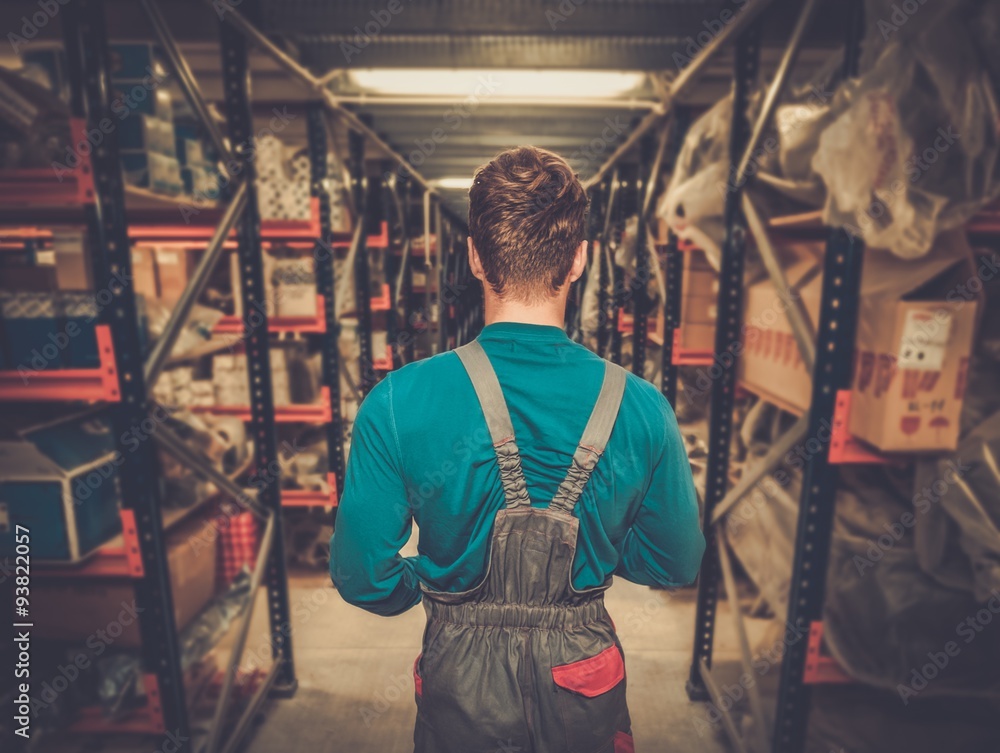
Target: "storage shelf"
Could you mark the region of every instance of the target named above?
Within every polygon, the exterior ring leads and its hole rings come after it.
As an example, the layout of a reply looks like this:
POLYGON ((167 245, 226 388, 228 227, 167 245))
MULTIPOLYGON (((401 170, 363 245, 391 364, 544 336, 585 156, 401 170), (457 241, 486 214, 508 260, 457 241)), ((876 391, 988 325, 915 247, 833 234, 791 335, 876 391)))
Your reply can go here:
POLYGON ((40 578, 141 578, 145 573, 140 551, 134 512, 128 508, 119 511, 122 524, 122 532, 104 544, 81 563, 60 565, 53 563, 46 563, 35 568, 33 575, 40 578))
MULTIPOLYGON (((618 323, 618 331, 624 334, 631 335, 634 331, 634 315, 620 312, 618 323)), ((661 333, 647 329, 647 342, 661 347, 664 343, 662 332, 661 333)))
MULTIPOLYGON (((388 248, 390 244, 388 223, 383 221, 378 235, 369 235, 366 240, 366 248, 371 249, 381 249, 388 248)), ((353 232, 338 232, 333 234, 333 238, 331 246, 336 249, 344 249, 349 248, 353 237, 353 232)))
POLYGON ((107 325, 97 325, 95 331, 100 361, 100 367, 88 369, 56 369, 36 371, 23 366, 21 370, 0 371, 0 400, 11 401, 65 401, 118 402, 120 398, 117 368, 110 330, 107 325))
MULTIPOLYGON (((212 238, 222 217, 223 209, 218 206, 197 206, 183 198, 158 197, 163 203, 173 208, 174 216, 159 216, 154 212, 144 214, 141 208, 135 217, 130 213, 129 237, 134 241, 148 242, 193 241, 207 241, 212 238), (192 208, 197 212, 189 216, 179 211, 185 207, 192 208)), ((304 240, 314 240, 320 237, 319 212, 319 200, 315 197, 311 201, 311 217, 306 220, 261 220, 261 240, 274 242, 304 240)), ((229 237, 235 239, 237 231, 235 227, 229 237)))
POLYGON ((856 682, 842 668, 836 660, 823 650, 824 624, 821 620, 811 624, 808 642, 807 655, 803 675, 803 683, 807 685, 824 684, 848 684, 856 682))
POLYGON ((373 359, 372 368, 378 371, 389 371, 393 370, 393 365, 394 361, 393 356, 393 350, 391 345, 387 345, 385 356, 379 359, 373 359))
MULTIPOLYGON (((276 405, 274 418, 277 423, 325 423, 332 420, 332 412, 330 402, 329 388, 323 387, 321 391, 321 399, 318 403, 306 404, 298 404, 276 405)), ((192 406, 191 411, 195 413, 206 413, 218 416, 232 416, 240 418, 245 421, 251 421, 251 406, 214 406, 192 406)))
POLYGON ((330 507, 338 505, 338 489, 336 475, 328 472, 327 477, 329 492, 310 490, 281 490, 281 501, 282 507, 330 507))
POLYGON ((683 337, 683 323, 681 327, 673 329, 673 341, 672 364, 680 366, 711 366, 714 360, 714 352, 689 348, 685 348, 680 344, 683 337))
MULTIPOLYGON (((274 316, 268 318, 268 331, 272 333, 310 334, 326 332, 325 307, 325 298, 321 295, 316 296, 316 314, 312 316, 274 316)), ((234 316, 224 316, 217 324, 213 332, 219 334, 245 334, 245 324, 241 318, 234 316)))

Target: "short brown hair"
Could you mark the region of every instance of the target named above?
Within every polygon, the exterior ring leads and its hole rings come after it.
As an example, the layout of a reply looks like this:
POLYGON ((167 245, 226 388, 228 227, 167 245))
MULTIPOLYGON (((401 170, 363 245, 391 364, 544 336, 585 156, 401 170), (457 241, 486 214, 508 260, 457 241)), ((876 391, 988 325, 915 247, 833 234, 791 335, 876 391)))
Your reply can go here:
POLYGON ((588 201, 586 193, 576 174, 564 159, 552 152, 531 146, 524 146, 502 152, 491 161, 477 170, 469 194, 469 231, 483 266, 486 279, 495 293, 506 298, 528 302, 553 295, 565 281, 571 268, 575 250, 583 240, 588 201))

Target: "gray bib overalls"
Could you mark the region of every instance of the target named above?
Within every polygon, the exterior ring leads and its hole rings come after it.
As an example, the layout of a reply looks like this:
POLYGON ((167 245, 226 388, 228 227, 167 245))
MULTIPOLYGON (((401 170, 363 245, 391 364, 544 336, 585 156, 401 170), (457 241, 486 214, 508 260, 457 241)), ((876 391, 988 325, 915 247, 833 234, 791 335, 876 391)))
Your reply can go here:
POLYGON ((487 569, 483 582, 464 593, 446 593, 423 588, 427 621, 422 652, 414 667, 418 711, 415 732, 415 753, 632 753, 623 653, 602 597, 612 579, 598 587, 578 592, 571 586, 579 523, 572 511, 606 445, 617 416, 625 386, 625 370, 608 362, 601 391, 567 474, 547 509, 531 507, 510 418, 496 375, 479 343, 474 341, 456 350, 475 387, 496 452, 507 506, 496 514, 487 569))

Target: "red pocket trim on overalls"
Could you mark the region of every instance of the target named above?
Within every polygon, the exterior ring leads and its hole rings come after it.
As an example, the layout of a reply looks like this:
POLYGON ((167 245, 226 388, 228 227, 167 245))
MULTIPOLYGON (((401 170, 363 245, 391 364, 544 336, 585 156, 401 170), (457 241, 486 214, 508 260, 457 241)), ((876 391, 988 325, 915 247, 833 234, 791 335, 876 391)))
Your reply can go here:
POLYGON ((418 672, 418 666, 419 662, 422 657, 421 653, 416 659, 413 666, 413 674, 416 697, 422 697, 422 679, 418 672))
POLYGON ((623 659, 618 647, 614 645, 594 656, 574 663, 553 667, 551 671, 554 682, 560 687, 591 698, 608 692, 624 679, 625 671, 623 659))
POLYGON ((627 733, 621 732, 616 732, 614 739, 614 753, 635 753, 633 737, 627 733))

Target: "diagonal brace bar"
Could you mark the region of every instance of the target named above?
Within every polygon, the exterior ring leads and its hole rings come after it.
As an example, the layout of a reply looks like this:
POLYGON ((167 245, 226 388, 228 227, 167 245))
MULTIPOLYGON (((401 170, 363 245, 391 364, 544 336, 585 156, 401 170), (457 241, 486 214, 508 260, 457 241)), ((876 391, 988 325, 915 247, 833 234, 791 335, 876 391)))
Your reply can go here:
POLYGON ((785 276, 764 223, 750 197, 744 192, 741 197, 744 215, 767 272, 780 297, 786 302, 785 313, 807 371, 812 374, 815 359, 815 334, 800 296, 794 294, 785 276))
POLYGON ((145 379, 149 389, 154 386, 193 307, 203 291, 222 251, 232 229, 244 210, 247 200, 247 185, 245 181, 240 183, 227 206, 224 214, 193 274, 191 279, 174 308, 161 336, 156 341, 144 366, 145 379))

